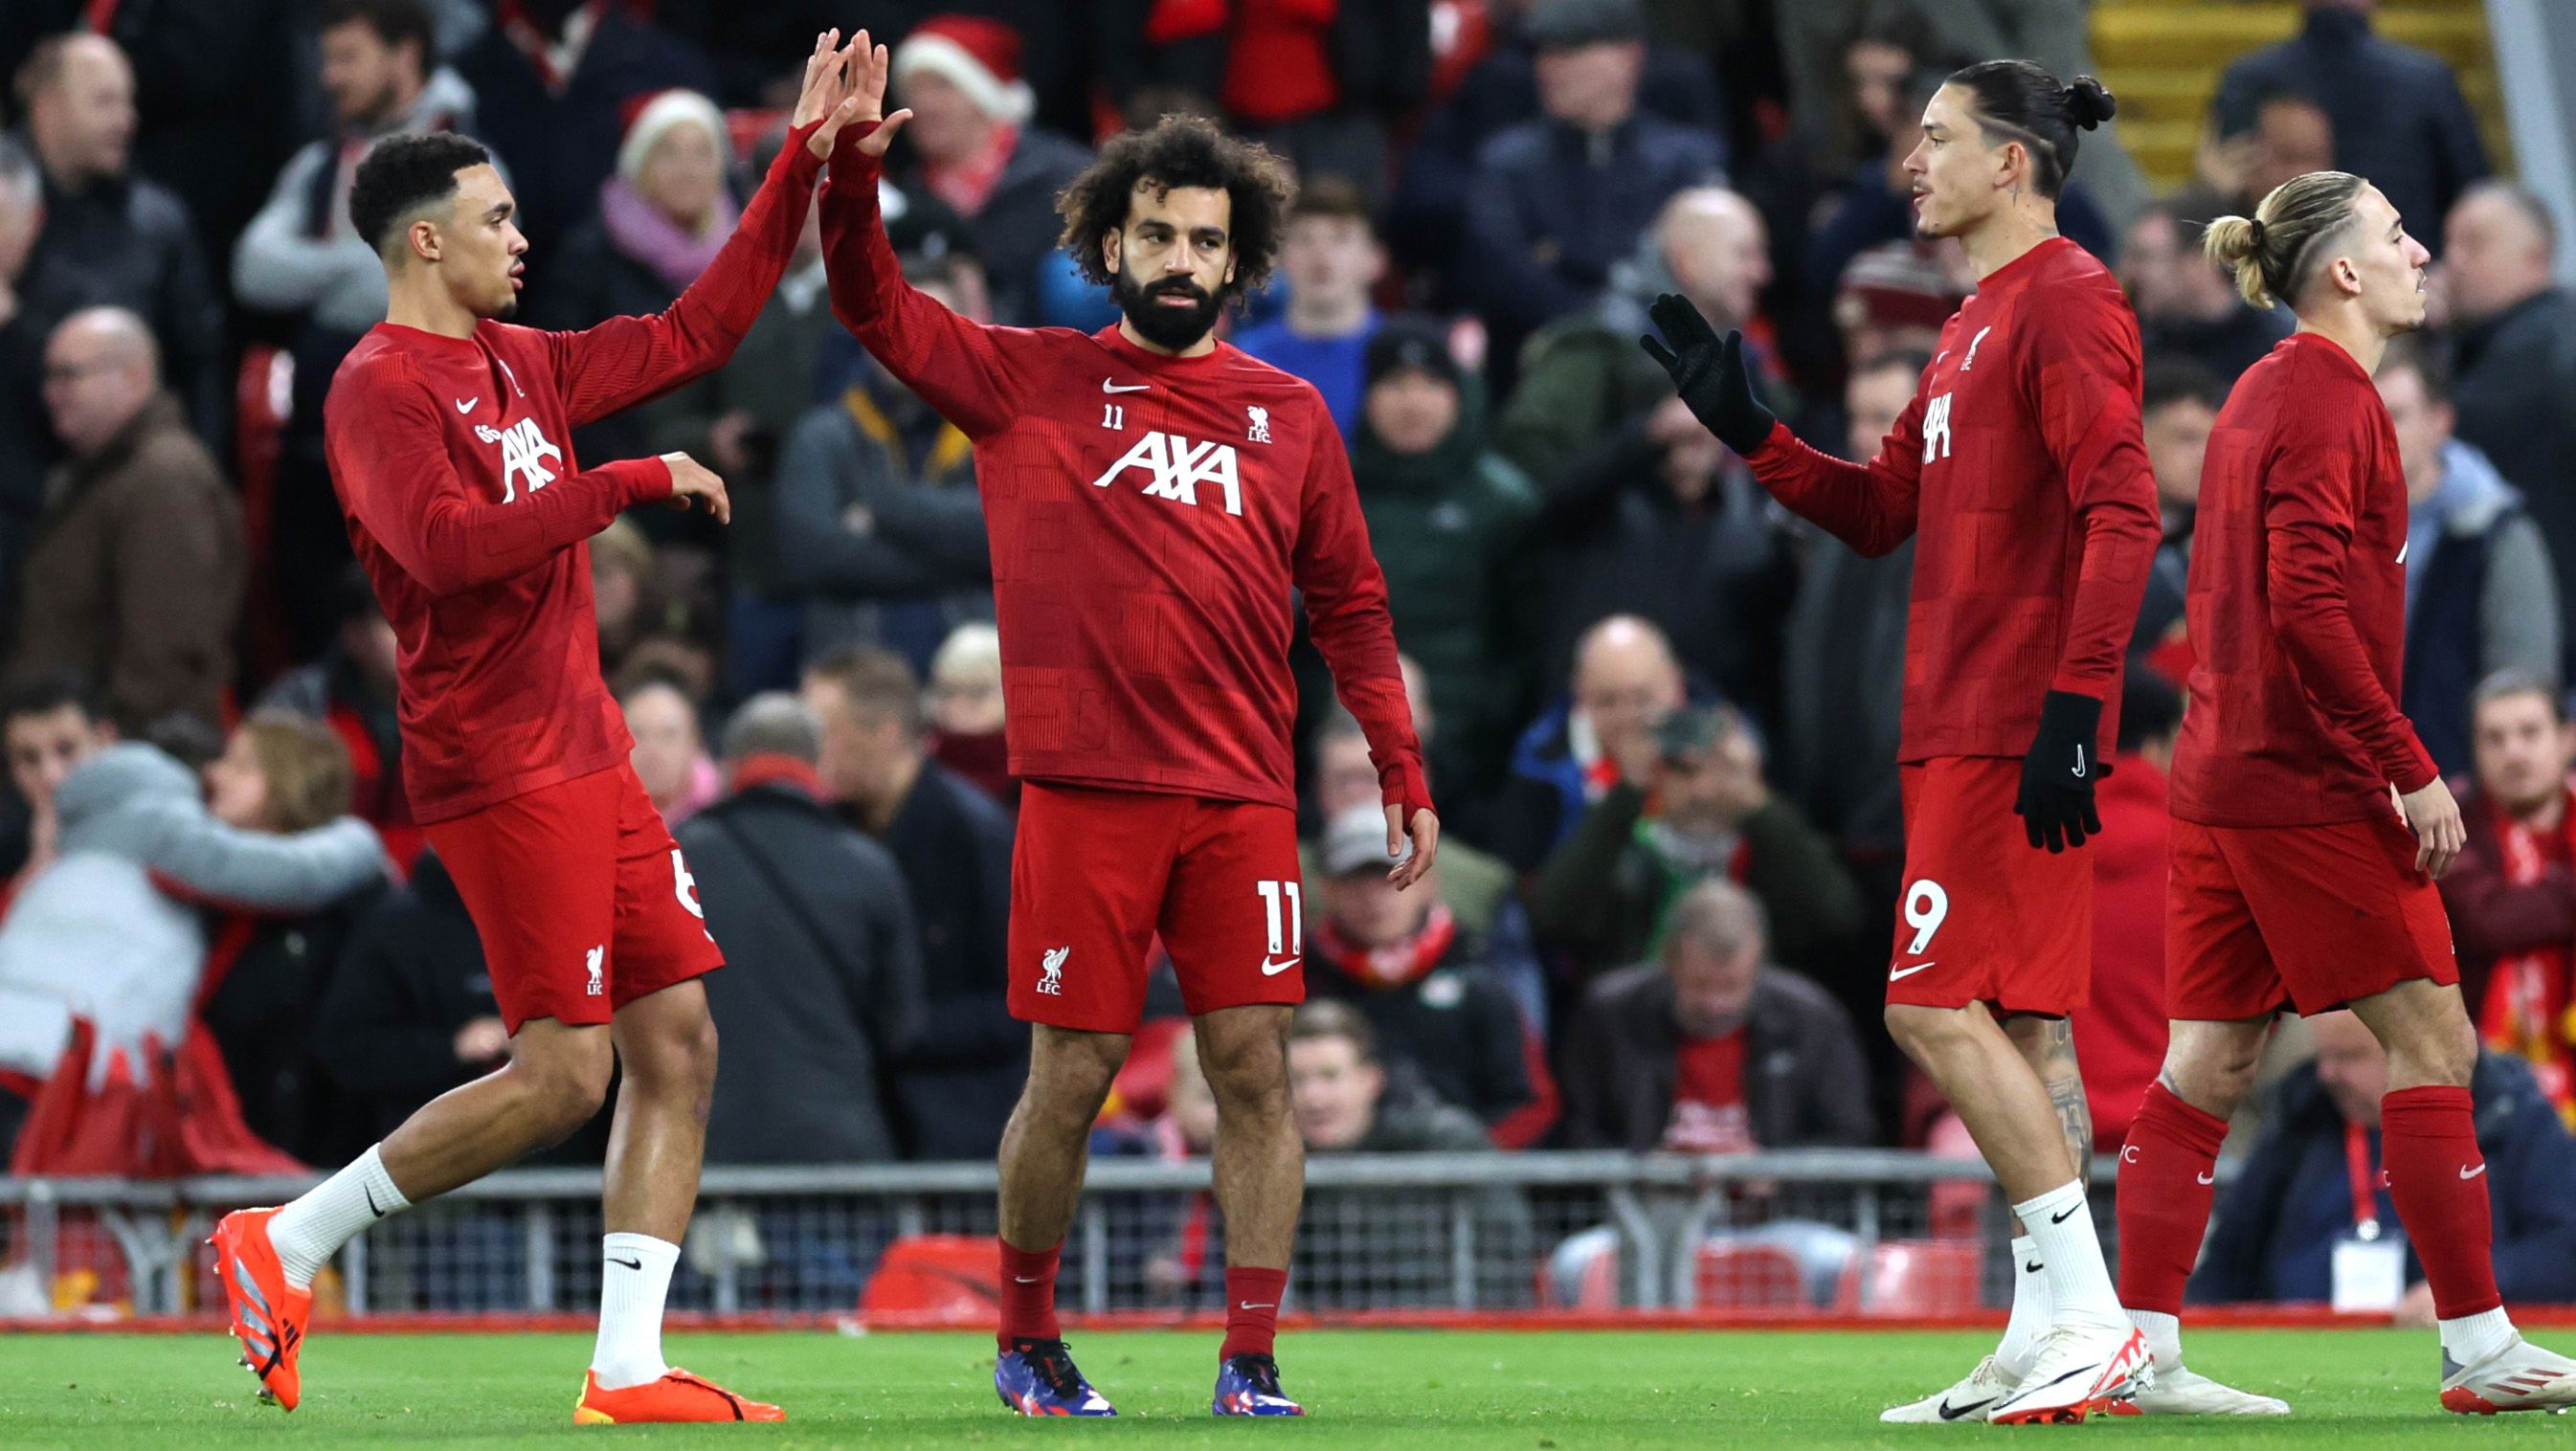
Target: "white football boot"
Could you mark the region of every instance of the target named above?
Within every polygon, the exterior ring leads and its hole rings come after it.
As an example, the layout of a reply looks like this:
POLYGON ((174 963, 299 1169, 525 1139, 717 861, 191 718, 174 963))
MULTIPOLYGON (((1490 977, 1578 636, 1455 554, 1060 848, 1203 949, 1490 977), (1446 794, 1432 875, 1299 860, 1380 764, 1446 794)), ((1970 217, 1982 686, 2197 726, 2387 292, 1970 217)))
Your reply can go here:
POLYGON ((2156 1370, 2151 1387, 2139 1390, 2131 1401, 2111 1408, 2115 1414, 2128 1414, 2132 1405, 2138 1414, 2155 1415, 2238 1416, 2283 1416, 2290 1413, 2290 1406, 2281 1399, 2237 1390, 2184 1367, 2156 1370))
POLYGON ((1995 1356, 1989 1353, 1964 1379, 1943 1391, 1920 1400, 1883 1411, 1880 1418, 1884 1423, 1983 1423, 1986 1409, 2015 1390, 2017 1381, 2001 1368, 1995 1356))
POLYGON ((2059 1326, 2047 1332, 2031 1370, 2013 1391, 1989 1408, 1986 1419, 1995 1424, 2080 1424, 2091 1414, 2109 1412, 2115 1403, 2145 1391, 2153 1385, 2152 1361, 2143 1333, 2124 1322, 2117 1327, 2059 1326))
POLYGON ((2502 1412, 2537 1410, 2563 1411, 2576 1404, 2576 1361, 2533 1345, 2517 1334, 2505 1350, 2475 1365, 2462 1369, 2444 1353, 2441 1401, 2445 1409, 2462 1414, 2492 1415, 2502 1412))

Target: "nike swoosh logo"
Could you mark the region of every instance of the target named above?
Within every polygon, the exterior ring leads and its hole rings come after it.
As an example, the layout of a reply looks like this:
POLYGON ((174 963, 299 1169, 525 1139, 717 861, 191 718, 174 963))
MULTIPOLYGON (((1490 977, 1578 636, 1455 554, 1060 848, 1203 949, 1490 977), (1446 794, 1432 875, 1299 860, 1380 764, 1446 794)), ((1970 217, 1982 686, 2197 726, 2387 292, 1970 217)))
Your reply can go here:
POLYGON ((2051 1224, 2063 1223, 2081 1210, 2084 1206, 2080 1204, 2051 1216, 2051 1224))
POLYGON ((2026 1263, 2023 1272, 2034 1274, 2043 1272, 2045 1265, 2041 1262, 2034 1261, 2026 1263))
POLYGON ((2464 1181, 2477 1177, 2485 1172, 2487 1167, 2483 1162, 2473 1169, 2464 1167, 2459 1170, 2459 1178, 2464 1181))
POLYGON ((1258 1304, 1250 1302, 1238 1302, 1238 1309, 1248 1311, 1266 1308, 1277 1308, 1275 1303, 1264 1303, 1258 1304))
POLYGON ((620 1265, 640 1272, 643 1268, 640 1257, 625 1259, 611 1256, 606 1259, 609 1264, 620 1265))
POLYGON ((1117 385, 1104 378, 1102 385, 1103 393, 1114 394, 1130 393, 1150 390, 1152 385, 1117 385))
POLYGON ((2200 1185, 2206 1186, 2214 1184, 2214 1174, 2206 1173, 2198 1173, 2195 1178, 2200 1185))
POLYGON ((1894 982, 1928 969, 1937 964, 1928 961, 1908 968, 1892 970, 1889 975, 1889 981, 1894 982))
POLYGON ((384 1217, 386 1212, 379 1207, 373 1197, 371 1185, 364 1185, 364 1191, 369 1207, 374 1217, 380 1219, 384 1217))
POLYGON ((1267 976, 1274 976, 1298 965, 1302 960, 1302 956, 1293 956, 1279 960, 1265 959, 1262 965, 1262 975, 1267 976))
POLYGON ((1024 1277, 1014 1276, 1015 1283, 1024 1284, 1036 1284, 1042 1282, 1043 1277, 1024 1277))
POLYGON ((2075 749, 2075 764, 2071 772, 2075 777, 2081 779, 2087 775, 2083 747, 2079 744, 2075 749))
POLYGON ((456 401, 455 406, 460 415, 470 413, 480 402, 479 395, 472 399, 456 401))
POLYGON ((1938 1408, 1939 1417, 1945 1421, 1955 1421, 1980 1411, 1993 1403, 1994 1397, 1960 1406, 1954 1407, 1945 1399, 1938 1408))

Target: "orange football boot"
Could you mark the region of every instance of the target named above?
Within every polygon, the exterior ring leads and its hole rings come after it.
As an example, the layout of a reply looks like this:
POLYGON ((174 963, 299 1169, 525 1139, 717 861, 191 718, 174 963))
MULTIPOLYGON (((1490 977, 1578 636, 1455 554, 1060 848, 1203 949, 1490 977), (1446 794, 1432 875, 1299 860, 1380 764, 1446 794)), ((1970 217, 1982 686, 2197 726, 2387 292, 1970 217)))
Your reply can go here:
POLYGON ((269 1222, 279 1209, 270 1207, 237 1211, 223 1216, 209 1241, 216 1250, 216 1270, 231 1312, 230 1330, 243 1348, 243 1364, 252 1369, 262 1385, 261 1396, 292 1412, 301 1400, 298 1357, 311 1315, 311 1294, 289 1286, 269 1235, 269 1222))
POLYGON ((642 1423, 781 1422, 787 1418, 778 1406, 746 1399, 675 1367, 656 1380, 628 1388, 606 1389, 599 1386, 595 1371, 585 1373, 585 1390, 577 1403, 574 1420, 577 1425, 638 1424, 642 1423))

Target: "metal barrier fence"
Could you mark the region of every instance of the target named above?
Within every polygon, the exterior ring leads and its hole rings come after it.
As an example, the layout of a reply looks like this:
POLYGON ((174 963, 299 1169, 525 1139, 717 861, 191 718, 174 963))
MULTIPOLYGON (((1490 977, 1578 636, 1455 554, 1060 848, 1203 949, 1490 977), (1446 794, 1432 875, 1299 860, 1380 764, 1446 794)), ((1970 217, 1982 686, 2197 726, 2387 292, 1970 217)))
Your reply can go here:
MULTIPOLYGON (((1765 1152, 1720 1158, 1595 1153, 1315 1156, 1291 1280, 1292 1310, 1733 1309, 1917 1317, 1969 1314, 2006 1300, 2005 1211, 1982 1163, 1895 1151, 1765 1152)), ((983 1163, 709 1170, 670 1300, 675 1309, 728 1313, 856 1311, 981 1323, 993 1300, 996 1171, 983 1163)), ((588 1313, 599 1295, 600 1177, 594 1170, 506 1171, 380 1224, 346 1249, 316 1293, 358 1317, 377 1312, 588 1313)), ((0 1180, 0 1319, 65 1304, 94 1313, 183 1314, 221 1305, 201 1243, 221 1212, 292 1197, 310 1180, 209 1178, 182 1181, 0 1180)), ((1060 1302, 1071 1312, 1214 1310, 1222 1305, 1223 1226, 1213 1207, 1207 1161, 1096 1160, 1065 1254, 1060 1302)), ((2096 1212, 2109 1234, 2109 1193, 2096 1194, 2096 1212)))

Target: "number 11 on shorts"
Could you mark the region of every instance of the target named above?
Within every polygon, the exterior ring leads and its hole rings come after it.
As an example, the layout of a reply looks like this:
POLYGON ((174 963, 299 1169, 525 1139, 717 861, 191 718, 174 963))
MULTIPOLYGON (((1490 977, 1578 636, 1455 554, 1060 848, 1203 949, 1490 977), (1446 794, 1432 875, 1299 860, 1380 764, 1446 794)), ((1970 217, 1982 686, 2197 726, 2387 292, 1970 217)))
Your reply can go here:
POLYGON ((1264 904, 1267 934, 1267 956, 1263 970, 1266 976, 1292 966, 1302 958, 1302 909, 1301 886, 1297 880, 1262 880, 1255 884, 1264 904))

